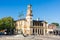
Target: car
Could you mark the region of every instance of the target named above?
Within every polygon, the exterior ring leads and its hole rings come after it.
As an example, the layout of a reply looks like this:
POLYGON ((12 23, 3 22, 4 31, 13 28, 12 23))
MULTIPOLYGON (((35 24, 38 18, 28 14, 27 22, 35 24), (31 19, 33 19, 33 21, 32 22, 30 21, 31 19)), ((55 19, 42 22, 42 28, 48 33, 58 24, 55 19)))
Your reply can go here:
POLYGON ((4 35, 4 32, 0 32, 0 35, 4 35))

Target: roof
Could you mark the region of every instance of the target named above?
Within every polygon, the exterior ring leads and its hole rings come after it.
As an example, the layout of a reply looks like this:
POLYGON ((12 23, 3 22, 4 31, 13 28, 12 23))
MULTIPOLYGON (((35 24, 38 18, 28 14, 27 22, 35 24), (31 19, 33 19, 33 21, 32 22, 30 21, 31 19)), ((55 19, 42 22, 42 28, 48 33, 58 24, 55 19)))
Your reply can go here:
POLYGON ((23 19, 15 20, 17 21, 26 20, 24 17, 23 19))
POLYGON ((40 23, 44 22, 47 23, 47 22, 43 20, 40 20, 36 21, 38 20, 33 20, 33 22, 42 22, 40 23))
MULTIPOLYGON (((33 20, 33 22, 38 22, 42 23, 43 22, 47 23, 47 22, 43 20, 40 20, 36 21, 38 20, 33 20)), ((25 18, 17 20, 15 22, 17 21, 26 20, 25 18)))

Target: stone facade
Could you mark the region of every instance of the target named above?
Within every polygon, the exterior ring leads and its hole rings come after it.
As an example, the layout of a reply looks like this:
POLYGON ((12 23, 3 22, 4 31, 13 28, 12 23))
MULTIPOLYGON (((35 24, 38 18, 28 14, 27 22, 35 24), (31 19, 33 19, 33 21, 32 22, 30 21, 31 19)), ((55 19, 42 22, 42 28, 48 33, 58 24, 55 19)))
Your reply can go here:
POLYGON ((48 26, 47 33, 50 34, 56 29, 56 25, 52 24, 49 24, 48 26))
POLYGON ((45 35, 47 32, 47 22, 42 20, 32 20, 32 15, 33 17, 32 12, 32 10, 31 5, 28 5, 27 14, 25 19, 23 19, 17 20, 15 24, 16 24, 16 29, 18 33, 22 31, 23 34, 27 34, 30 35, 34 34, 45 35), (19 30, 20 30, 20 31, 19 32, 19 30))

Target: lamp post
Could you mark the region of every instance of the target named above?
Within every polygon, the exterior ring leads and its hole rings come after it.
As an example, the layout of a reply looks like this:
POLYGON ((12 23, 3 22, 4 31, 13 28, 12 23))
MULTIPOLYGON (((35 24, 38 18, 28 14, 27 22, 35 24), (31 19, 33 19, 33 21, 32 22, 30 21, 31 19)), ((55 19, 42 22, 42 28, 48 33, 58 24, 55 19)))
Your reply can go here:
MULTIPOLYGON (((18 29, 18 34, 21 34, 22 32, 22 30, 20 26, 20 20, 19 22, 19 28, 21 29, 18 29)), ((18 15, 19 21, 20 19, 23 15, 24 14, 20 14, 18 15)), ((19 11, 19 13, 20 13, 20 12, 19 11)))

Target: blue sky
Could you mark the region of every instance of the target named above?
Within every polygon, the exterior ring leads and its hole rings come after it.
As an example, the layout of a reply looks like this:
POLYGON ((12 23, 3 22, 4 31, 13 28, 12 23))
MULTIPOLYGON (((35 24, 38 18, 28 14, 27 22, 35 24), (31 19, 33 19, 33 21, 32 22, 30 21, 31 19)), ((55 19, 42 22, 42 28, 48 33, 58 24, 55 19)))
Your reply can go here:
MULTIPOLYGON (((33 15, 33 19, 41 18, 39 19, 41 20, 45 20, 49 23, 53 22, 57 22, 60 23, 60 1, 58 0, 0 0, 0 18, 2 18, 8 16, 12 16, 16 21, 18 18, 19 12, 20 12, 24 11, 23 12, 26 16, 27 5, 30 4, 32 5, 33 15)), ((25 17, 25 16, 24 15, 24 17, 25 17)))

